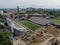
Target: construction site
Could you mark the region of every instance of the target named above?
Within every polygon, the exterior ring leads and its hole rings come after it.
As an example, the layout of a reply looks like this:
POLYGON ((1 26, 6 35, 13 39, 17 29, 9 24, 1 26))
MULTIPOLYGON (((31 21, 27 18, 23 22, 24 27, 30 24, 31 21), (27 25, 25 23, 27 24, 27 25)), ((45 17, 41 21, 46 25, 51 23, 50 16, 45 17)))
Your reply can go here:
POLYGON ((57 28, 51 25, 49 26, 48 26, 44 29, 38 30, 33 32, 29 31, 26 32, 22 37, 18 38, 19 36, 14 38, 17 40, 19 40, 20 38, 20 43, 21 45, 55 45, 55 44, 58 45, 60 44, 60 33, 59 35, 60 30, 57 28), (22 44, 21 43, 21 39, 22 40, 22 44))

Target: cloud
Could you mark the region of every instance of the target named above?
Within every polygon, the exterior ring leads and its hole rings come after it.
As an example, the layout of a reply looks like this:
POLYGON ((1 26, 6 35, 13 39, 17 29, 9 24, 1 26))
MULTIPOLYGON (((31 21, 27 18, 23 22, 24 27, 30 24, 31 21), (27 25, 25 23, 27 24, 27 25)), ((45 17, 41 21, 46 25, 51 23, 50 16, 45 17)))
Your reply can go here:
POLYGON ((60 8, 60 0, 0 0, 0 8, 16 8, 16 6, 19 6, 24 8, 25 7, 34 7, 39 8, 37 7, 46 8, 60 8))

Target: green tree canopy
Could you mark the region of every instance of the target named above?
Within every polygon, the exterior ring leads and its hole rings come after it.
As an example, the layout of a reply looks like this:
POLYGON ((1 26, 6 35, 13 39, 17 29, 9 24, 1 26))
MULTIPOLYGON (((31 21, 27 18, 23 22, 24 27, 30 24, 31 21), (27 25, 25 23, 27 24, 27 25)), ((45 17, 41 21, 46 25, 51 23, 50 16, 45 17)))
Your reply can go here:
POLYGON ((5 32, 0 32, 0 45, 12 45, 11 40, 10 42, 8 35, 9 37, 9 33, 5 32))
POLYGON ((0 13, 0 19, 3 17, 0 13))

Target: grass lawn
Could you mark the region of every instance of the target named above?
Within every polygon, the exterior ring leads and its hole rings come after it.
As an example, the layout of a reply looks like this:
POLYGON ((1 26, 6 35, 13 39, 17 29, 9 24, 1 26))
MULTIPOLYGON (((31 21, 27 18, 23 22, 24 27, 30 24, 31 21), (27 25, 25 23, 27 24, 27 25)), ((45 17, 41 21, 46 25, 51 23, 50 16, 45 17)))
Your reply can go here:
POLYGON ((60 23, 60 20, 56 19, 52 19, 53 23, 60 23))
POLYGON ((28 28, 34 31, 34 30, 38 30, 36 29, 41 28, 41 26, 32 22, 28 21, 21 21, 22 24, 28 28))

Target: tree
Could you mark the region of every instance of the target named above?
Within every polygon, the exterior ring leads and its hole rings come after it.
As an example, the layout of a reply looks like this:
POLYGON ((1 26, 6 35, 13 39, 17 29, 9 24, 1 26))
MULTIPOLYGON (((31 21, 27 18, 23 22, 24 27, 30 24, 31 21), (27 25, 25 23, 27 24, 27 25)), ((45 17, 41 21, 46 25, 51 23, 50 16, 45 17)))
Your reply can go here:
POLYGON ((0 13, 0 19, 3 17, 0 13))
POLYGON ((9 36, 9 33, 5 32, 0 32, 0 45, 12 45, 12 44, 8 36, 9 36))

